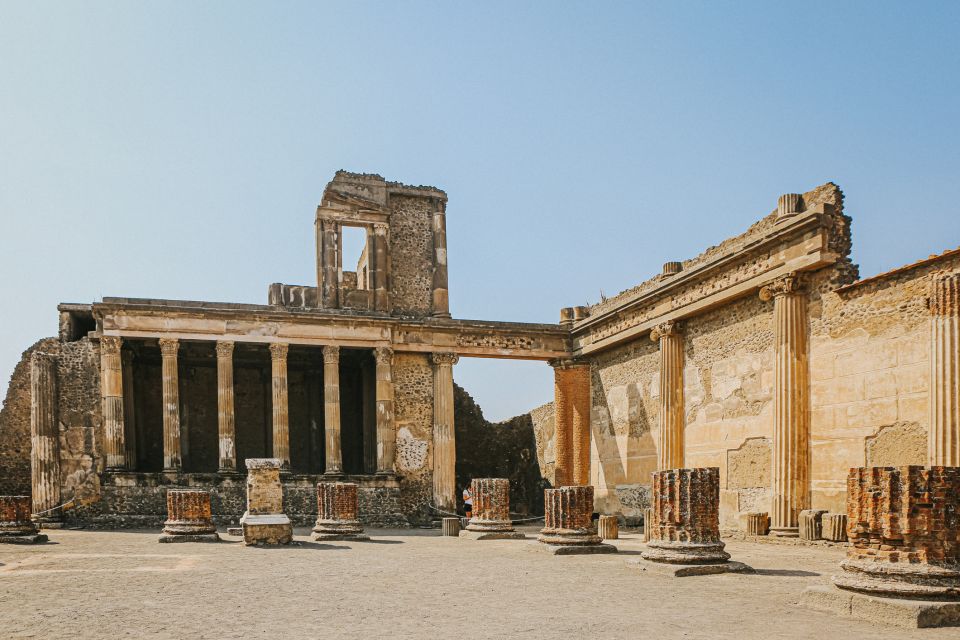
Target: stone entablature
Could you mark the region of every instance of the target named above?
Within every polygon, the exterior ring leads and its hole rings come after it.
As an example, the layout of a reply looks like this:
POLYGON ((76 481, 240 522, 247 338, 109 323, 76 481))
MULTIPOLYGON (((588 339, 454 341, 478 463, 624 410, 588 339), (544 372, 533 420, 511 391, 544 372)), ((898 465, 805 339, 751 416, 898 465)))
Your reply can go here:
POLYGON ((800 213, 779 217, 774 213, 742 236, 729 241, 684 264, 682 270, 659 275, 631 290, 591 307, 587 317, 573 324, 573 349, 576 356, 599 352, 647 333, 665 322, 691 317, 755 292, 772 280, 794 272, 814 271, 838 262, 846 257, 836 252, 838 218, 842 215, 832 203, 825 202, 812 205, 800 213))

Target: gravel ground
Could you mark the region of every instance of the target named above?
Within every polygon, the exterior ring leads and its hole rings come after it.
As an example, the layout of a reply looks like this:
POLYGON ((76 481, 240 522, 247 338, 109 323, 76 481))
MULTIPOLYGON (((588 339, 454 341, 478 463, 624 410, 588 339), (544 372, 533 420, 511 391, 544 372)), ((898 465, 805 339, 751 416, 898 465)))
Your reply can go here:
POLYGON ((643 547, 637 535, 628 533, 617 542, 619 554, 557 557, 541 552, 532 528, 526 541, 474 541, 440 537, 437 531, 372 530, 372 542, 312 543, 307 529, 297 530, 297 545, 280 548, 248 548, 229 535, 219 544, 157 544, 157 532, 48 531, 52 543, 38 546, 0 545, 0 638, 183 638, 222 639, 257 638, 559 638, 710 638, 898 638, 960 638, 958 629, 906 631, 805 610, 796 604, 807 585, 828 583, 844 553, 840 548, 779 546, 732 540, 727 547, 735 559, 756 567, 758 574, 672 578, 646 572, 633 565, 643 547))

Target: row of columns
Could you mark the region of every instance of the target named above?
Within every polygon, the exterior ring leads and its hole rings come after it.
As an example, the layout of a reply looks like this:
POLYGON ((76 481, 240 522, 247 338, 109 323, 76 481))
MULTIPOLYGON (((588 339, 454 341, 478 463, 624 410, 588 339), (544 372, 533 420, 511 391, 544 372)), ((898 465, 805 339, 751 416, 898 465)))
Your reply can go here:
MULTIPOLYGON (((104 335, 101 339, 101 390, 105 437, 104 450, 108 470, 133 469, 132 447, 125 432, 124 398, 123 389, 125 383, 121 358, 122 338, 104 335)), ((179 339, 162 337, 159 341, 162 359, 162 379, 163 469, 167 472, 178 472, 182 465, 180 434, 178 363, 179 339)), ((392 373, 393 350, 387 346, 374 349, 376 365, 376 395, 377 473, 393 474, 396 445, 394 422, 394 395, 392 373)), ((236 472, 236 456, 233 369, 234 342, 218 341, 216 346, 217 360, 217 381, 219 468, 221 472, 236 472)), ((323 347, 324 375, 324 405, 326 452, 326 474, 337 475, 343 473, 340 427, 340 391, 339 372, 340 346, 328 345, 323 347)), ((289 468, 290 461, 287 359, 290 345, 283 343, 271 343, 272 401, 272 434, 273 456, 281 460, 284 467, 289 468)), ((450 430, 452 434, 452 373, 449 383, 450 430)))

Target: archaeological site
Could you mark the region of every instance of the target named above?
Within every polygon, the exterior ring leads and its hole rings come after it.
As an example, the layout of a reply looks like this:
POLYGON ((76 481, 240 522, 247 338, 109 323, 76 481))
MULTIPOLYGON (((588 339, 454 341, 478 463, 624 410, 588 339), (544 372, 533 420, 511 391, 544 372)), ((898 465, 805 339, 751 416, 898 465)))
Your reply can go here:
POLYGON ((425 530, 476 555, 529 546, 533 564, 577 567, 578 581, 593 583, 589 568, 631 565, 622 581, 677 578, 717 587, 792 575, 811 582, 797 610, 911 627, 960 626, 960 249, 951 250, 864 278, 851 260, 851 223, 840 187, 830 182, 801 193, 770 194, 771 210, 746 230, 691 258, 664 264, 661 273, 597 304, 559 309, 556 325, 461 319, 452 315, 448 300, 447 194, 440 189, 386 181, 378 175, 337 172, 315 210, 316 282, 269 284, 265 304, 112 297, 58 306, 60 332, 27 348, 13 374, 0 417, 0 542, 57 543, 62 550, 104 530, 150 530, 164 542, 244 542, 246 546, 352 543, 372 555, 382 530, 425 530), (533 359, 554 370, 555 400, 504 423, 490 423, 452 374, 459 358, 533 359), (343 229, 365 232, 366 244, 357 264, 344 264, 343 229), (461 524, 466 487, 472 487, 473 516, 461 524), (826 550, 844 550, 847 559, 810 559, 826 550), (312 526, 312 540, 296 530, 312 526))

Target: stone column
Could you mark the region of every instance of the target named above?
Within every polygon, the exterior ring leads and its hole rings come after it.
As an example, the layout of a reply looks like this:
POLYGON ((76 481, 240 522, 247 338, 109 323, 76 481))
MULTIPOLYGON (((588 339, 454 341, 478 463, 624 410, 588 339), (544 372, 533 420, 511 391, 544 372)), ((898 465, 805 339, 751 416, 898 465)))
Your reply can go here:
POLYGON ((668 321, 654 328, 651 334, 652 341, 659 341, 660 353, 660 409, 658 443, 658 470, 678 469, 684 466, 685 409, 683 387, 684 349, 680 323, 675 321, 668 321))
POLYGON ((355 483, 332 482, 322 482, 317 484, 317 494, 318 516, 313 531, 313 540, 368 540, 369 536, 363 534, 363 527, 359 520, 358 487, 355 483))
POLYGON ((569 486, 574 484, 573 417, 573 377, 571 364, 570 360, 558 360, 550 362, 554 369, 555 383, 555 436, 554 445, 555 457, 554 478, 553 487, 569 486))
POLYGON ((445 212, 443 202, 437 202, 437 208, 433 214, 432 222, 434 257, 434 265, 432 291, 432 315, 436 317, 449 318, 448 281, 447 250, 445 212))
POLYGON ((318 225, 320 253, 318 292, 319 303, 322 308, 339 308, 339 224, 331 220, 321 220, 318 225))
POLYGON ((210 492, 199 490, 167 490, 167 502, 168 516, 159 539, 160 543, 183 542, 216 542, 220 539, 216 531, 216 527, 212 520, 211 499, 210 492))
POLYGON ((515 531, 509 514, 510 500, 510 485, 508 479, 498 478, 473 478, 471 484, 471 493, 474 499, 473 514, 462 536, 481 540, 488 539, 521 539, 525 537, 523 533, 515 531))
POLYGON ((389 312, 391 309, 388 282, 389 267, 388 260, 389 253, 388 249, 389 245, 388 224, 376 223, 373 226, 371 259, 373 280, 371 284, 373 289, 374 309, 381 312, 389 312))
POLYGON ((219 461, 219 472, 224 473, 231 473, 236 471, 234 393, 233 359, 234 345, 233 341, 218 341, 216 345, 217 359, 217 378, 219 461))
POLYGON ((723 550, 725 545, 720 539, 719 524, 719 467, 705 468, 679 468, 654 472, 652 492, 652 521, 644 527, 649 529, 649 540, 642 556, 645 560, 675 564, 715 564, 727 562, 730 556, 723 550))
POLYGON ((774 333, 775 347, 773 461, 772 467, 773 505, 771 513, 771 535, 794 537, 799 535, 798 517, 800 511, 809 506, 809 426, 807 328, 806 297, 797 274, 789 274, 760 289, 760 296, 763 301, 774 300, 774 333))
POLYGON ((159 340, 162 357, 162 388, 163 410, 163 467, 164 471, 173 472, 179 471, 182 463, 181 456, 179 400, 178 355, 179 339, 163 338, 159 340))
POLYGON ((133 376, 134 352, 129 349, 121 349, 122 377, 123 401, 124 410, 126 469, 135 470, 137 466, 137 438, 133 376))
POLYGON ((61 521, 61 491, 59 449, 59 429, 57 411, 57 362, 55 356, 38 351, 33 353, 31 360, 31 474, 32 510, 35 520, 46 523, 56 523, 61 521))
POLYGON ((121 356, 122 338, 115 336, 102 336, 101 341, 101 391, 104 426, 104 451, 106 468, 110 470, 121 470, 126 468, 125 428, 123 406, 122 366, 121 356))
POLYGON ((324 395, 324 419, 326 464, 325 473, 331 475, 339 475, 343 473, 342 462, 340 420, 340 395, 339 372, 340 347, 335 345, 328 345, 323 347, 324 369, 323 373, 324 395))
POLYGON ((394 388, 392 378, 392 370, 393 350, 388 347, 377 347, 374 351, 376 363, 376 434, 377 446, 376 465, 378 474, 393 474, 396 448, 396 435, 394 419, 394 388))
POLYGON ((31 496, 0 496, 0 543, 21 544, 43 543, 48 541, 47 535, 38 533, 37 525, 31 520, 31 496))
POLYGON ((960 518, 960 468, 940 466, 905 466, 901 467, 868 467, 851 469, 848 477, 847 490, 848 532, 850 540, 847 557, 841 564, 843 572, 832 579, 838 587, 877 595, 916 599, 960 599, 960 518))
POLYGON ((594 528, 592 519, 594 500, 594 490, 592 486, 566 486, 558 488, 545 490, 545 525, 537 539, 554 553, 560 555, 582 553, 615 553, 618 549, 612 545, 602 543, 594 528))
POLYGON ((289 436, 288 389, 287 366, 287 358, 289 345, 282 343, 271 343, 269 349, 271 354, 272 374, 272 438, 273 457, 280 460, 284 470, 289 469, 290 463, 289 436))
POLYGON ((929 306, 931 314, 931 345, 930 358, 931 362, 929 448, 928 463, 932 465, 960 466, 960 274, 938 274, 932 278, 929 306))
POLYGON ((455 353, 432 353, 432 360, 434 364, 434 413, 433 446, 434 461, 433 468, 433 494, 436 507, 446 511, 454 511, 456 506, 456 481, 455 470, 456 458, 454 424, 454 416, 453 379, 452 368, 459 358, 455 353))

